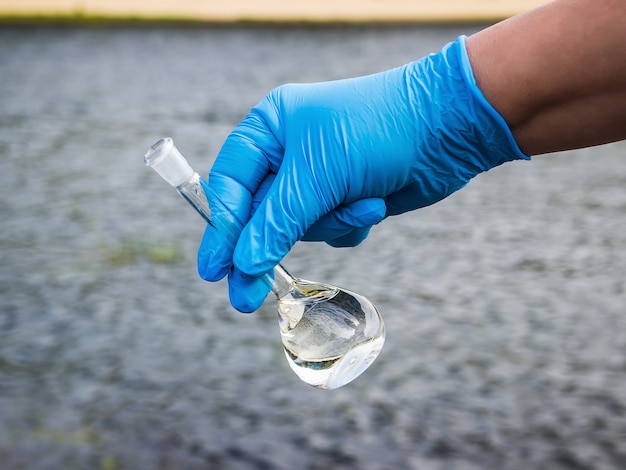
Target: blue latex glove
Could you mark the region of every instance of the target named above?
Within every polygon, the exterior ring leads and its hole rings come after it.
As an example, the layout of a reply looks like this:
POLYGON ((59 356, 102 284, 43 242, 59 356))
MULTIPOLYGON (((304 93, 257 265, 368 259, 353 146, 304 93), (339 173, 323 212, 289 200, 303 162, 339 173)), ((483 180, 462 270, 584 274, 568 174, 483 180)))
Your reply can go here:
POLYGON ((268 286, 257 277, 273 268, 299 239, 325 241, 334 246, 354 246, 363 240, 372 226, 386 217, 433 204, 466 185, 475 175, 508 161, 529 158, 520 151, 507 125, 477 88, 465 48, 465 38, 461 37, 437 53, 395 69, 368 76, 324 83, 284 85, 270 92, 235 129, 226 141, 210 173, 209 183, 226 205, 245 225, 237 241, 225 241, 209 226, 199 249, 198 265, 201 278, 216 281, 229 274, 231 304, 239 311, 249 312, 258 308, 268 292, 268 286))

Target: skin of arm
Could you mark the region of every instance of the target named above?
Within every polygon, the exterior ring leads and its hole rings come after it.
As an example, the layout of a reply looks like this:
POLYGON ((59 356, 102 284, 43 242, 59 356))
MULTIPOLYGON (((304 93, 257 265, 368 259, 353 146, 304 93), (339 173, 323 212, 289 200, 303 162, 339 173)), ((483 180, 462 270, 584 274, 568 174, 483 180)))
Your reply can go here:
POLYGON ((557 0, 544 6, 504 21, 471 36, 467 41, 467 50, 478 86, 489 102, 505 119, 522 151, 531 155, 598 145, 626 138, 626 0, 557 0))

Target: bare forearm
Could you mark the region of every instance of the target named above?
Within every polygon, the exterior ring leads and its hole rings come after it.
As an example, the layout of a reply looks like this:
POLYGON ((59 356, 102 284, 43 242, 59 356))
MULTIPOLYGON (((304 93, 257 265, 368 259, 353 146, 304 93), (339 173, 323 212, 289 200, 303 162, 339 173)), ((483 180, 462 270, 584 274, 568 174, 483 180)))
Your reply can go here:
POLYGON ((492 26, 468 38, 467 48, 479 88, 490 102, 502 115, 509 125, 521 149, 528 154, 537 154, 601 144, 626 138, 626 0, 558 0, 543 7, 492 26))

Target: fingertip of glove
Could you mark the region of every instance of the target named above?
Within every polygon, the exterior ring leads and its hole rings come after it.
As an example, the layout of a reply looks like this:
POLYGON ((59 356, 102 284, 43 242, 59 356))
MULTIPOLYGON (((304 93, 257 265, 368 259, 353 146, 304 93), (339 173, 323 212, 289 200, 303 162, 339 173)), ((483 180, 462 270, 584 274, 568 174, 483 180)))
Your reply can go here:
POLYGON ((259 309, 270 291, 270 286, 262 278, 249 276, 236 269, 232 269, 229 275, 229 295, 232 306, 241 313, 251 313, 259 309))
POLYGON ((197 262, 197 270, 200 277, 205 281, 216 282, 223 278, 228 272, 229 266, 217 265, 211 261, 211 256, 204 251, 198 251, 197 262))
POLYGON ((199 276, 204 280, 213 282, 218 281, 224 277, 228 272, 230 268, 230 263, 218 255, 213 248, 214 244, 210 241, 210 235, 206 232, 198 249, 197 256, 197 268, 199 276))

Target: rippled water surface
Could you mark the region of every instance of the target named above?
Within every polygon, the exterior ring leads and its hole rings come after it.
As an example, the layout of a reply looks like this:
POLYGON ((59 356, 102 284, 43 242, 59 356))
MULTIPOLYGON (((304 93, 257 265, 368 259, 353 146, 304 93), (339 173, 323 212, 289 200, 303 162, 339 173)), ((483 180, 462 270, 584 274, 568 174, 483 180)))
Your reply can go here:
POLYGON ((272 302, 253 315, 239 315, 228 306, 226 285, 202 283, 195 272, 195 253, 203 223, 161 179, 143 166, 143 153, 157 138, 169 134, 197 169, 206 172, 227 133, 268 90, 284 82, 326 80, 380 71, 418 57, 477 27, 328 28, 232 27, 66 27, 0 27, 0 461, 4 468, 81 469, 361 469, 619 469, 626 460, 626 147, 624 143, 508 164, 476 178, 467 188, 435 206, 382 223, 359 248, 339 250, 315 244, 299 244, 284 262, 294 274, 347 287, 370 297, 385 315, 388 342, 374 366, 353 384, 332 392, 316 390, 299 382, 283 358, 272 302))

